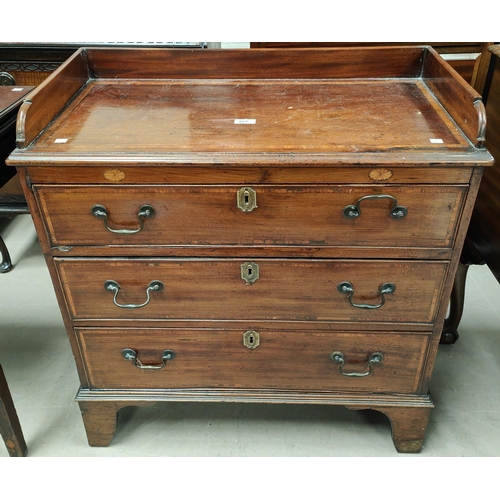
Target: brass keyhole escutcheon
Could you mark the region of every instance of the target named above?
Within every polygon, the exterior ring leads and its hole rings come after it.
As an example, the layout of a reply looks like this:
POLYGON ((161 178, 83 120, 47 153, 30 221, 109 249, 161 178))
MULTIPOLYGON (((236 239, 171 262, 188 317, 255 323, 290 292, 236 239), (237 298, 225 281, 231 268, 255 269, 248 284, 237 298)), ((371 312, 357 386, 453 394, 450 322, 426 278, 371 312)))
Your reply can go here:
POLYGON ((257 208, 256 196, 256 192, 252 188, 248 187, 242 187, 237 193, 237 204, 238 208, 244 212, 250 212, 256 208, 257 208))
POLYGON ((244 346, 250 349, 254 349, 258 347, 260 344, 260 336, 257 332, 252 330, 253 331, 248 331, 243 334, 243 342, 244 346))
POLYGON ((257 263, 251 262, 246 262, 241 265, 241 277, 245 282, 250 283, 254 283, 259 277, 259 267, 257 263))

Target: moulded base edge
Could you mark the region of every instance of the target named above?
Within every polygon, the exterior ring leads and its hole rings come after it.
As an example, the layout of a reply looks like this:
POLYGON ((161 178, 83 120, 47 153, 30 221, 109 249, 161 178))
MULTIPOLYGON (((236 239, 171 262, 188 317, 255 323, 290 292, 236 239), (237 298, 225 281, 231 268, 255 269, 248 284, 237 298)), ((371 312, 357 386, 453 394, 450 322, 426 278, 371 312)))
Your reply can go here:
POLYGON ((117 411, 126 406, 149 406, 159 402, 183 402, 224 402, 341 405, 353 410, 370 409, 380 411, 388 417, 391 423, 393 440, 398 453, 417 452, 421 450, 430 411, 434 406, 430 395, 364 394, 340 394, 320 392, 310 392, 267 390, 228 389, 158 390, 138 391, 116 390, 91 390, 80 388, 75 399, 79 404, 90 446, 109 446, 116 429, 117 411))

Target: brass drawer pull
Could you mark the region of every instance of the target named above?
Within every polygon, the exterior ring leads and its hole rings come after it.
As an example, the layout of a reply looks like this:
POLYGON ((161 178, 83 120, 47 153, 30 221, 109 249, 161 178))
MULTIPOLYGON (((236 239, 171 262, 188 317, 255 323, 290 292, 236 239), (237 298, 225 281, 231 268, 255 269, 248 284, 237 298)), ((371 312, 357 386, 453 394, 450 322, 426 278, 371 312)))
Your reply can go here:
POLYGON ((330 354, 330 359, 335 363, 339 363, 339 370, 342 375, 348 377, 364 377, 368 376, 372 374, 374 364, 381 364, 384 358, 383 354, 379 352, 372 353, 369 357, 368 362, 368 371, 363 373, 353 372, 347 373, 342 370, 345 364, 345 358, 342 352, 338 351, 335 351, 330 354))
POLYGON ((346 281, 338 284, 337 288, 339 292, 344 294, 348 294, 348 300, 350 305, 357 308, 368 309, 377 309, 382 307, 385 303, 385 294, 390 294, 394 293, 396 289, 396 285, 392 283, 385 283, 379 286, 379 291, 381 298, 381 302, 375 305, 367 304, 357 304, 352 301, 352 298, 354 294, 354 289, 352 283, 346 281))
POLYGON ((158 370, 164 368, 169 360, 175 359, 175 351, 167 349, 163 351, 161 359, 163 364, 157 365, 145 365, 138 359, 137 355, 137 351, 130 348, 125 348, 122 352, 123 359, 129 360, 138 368, 145 370, 158 370))
POLYGON ((252 188, 248 187, 242 187, 237 193, 237 204, 238 208, 244 212, 250 212, 257 208, 256 196, 256 192, 252 188))
POLYGON ((352 219, 358 218, 361 214, 361 210, 360 205, 362 201, 369 199, 387 199, 392 200, 393 204, 389 211, 390 217, 395 220, 400 220, 406 217, 408 211, 406 207, 402 206, 398 206, 396 198, 390 195, 382 194, 376 194, 374 195, 369 195, 359 198, 355 205, 350 205, 346 206, 343 210, 343 214, 345 218, 352 219))
POLYGON ((137 216, 140 222, 139 228, 131 230, 127 229, 112 229, 108 224, 108 215, 107 210, 104 206, 100 205, 96 205, 92 207, 91 212, 93 216, 99 219, 103 219, 104 225, 107 230, 113 233, 118 234, 134 234, 139 232, 143 229, 144 225, 145 219, 150 219, 154 217, 155 213, 155 209, 150 205, 142 205, 139 210, 137 216))
POLYGON ((150 291, 159 292, 163 290, 164 286, 162 282, 158 281, 152 281, 147 288, 146 291, 147 298, 145 302, 141 304, 121 304, 117 302, 117 297, 120 289, 120 285, 116 281, 112 280, 107 280, 104 284, 104 288, 108 291, 114 293, 113 302, 117 307, 130 309, 139 308, 146 306, 150 301, 150 291))

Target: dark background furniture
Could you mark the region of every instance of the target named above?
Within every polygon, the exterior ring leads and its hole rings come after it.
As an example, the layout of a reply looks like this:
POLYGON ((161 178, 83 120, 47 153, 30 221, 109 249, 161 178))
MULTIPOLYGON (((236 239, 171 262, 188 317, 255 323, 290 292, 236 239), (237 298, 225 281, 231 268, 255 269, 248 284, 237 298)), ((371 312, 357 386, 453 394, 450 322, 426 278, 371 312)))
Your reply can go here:
MULTIPOLYGON (((15 128, 17 113, 19 107, 22 101, 34 87, 30 86, 23 87, 9 86, 0 86, 0 218, 11 218, 16 215, 29 213, 28 206, 22 191, 15 168, 6 165, 5 160, 15 147, 15 128)), ((0 234, 0 251, 2 258, 0 265, 0 273, 9 272, 12 268, 12 262, 7 248, 0 234)))
MULTIPOLYGON (((15 169, 6 165, 5 160, 15 147, 15 124, 18 108, 23 99, 34 87, 30 86, 24 87, 0 86, 0 217, 12 217, 21 213, 29 213, 28 207, 21 188, 15 169)), ((0 365, 0 433, 7 447, 10 456, 15 457, 26 456, 28 451, 9 388, 2 368, 0 365)), ((2 259, 0 266, 0 272, 9 272, 12 268, 11 258, 5 244, 0 234, 0 252, 2 259)))
POLYGON ((207 42, 160 42, 152 43, 130 42, 126 43, 120 42, 97 43, 93 42, 79 42, 48 43, 39 42, 35 43, 0 43, 0 85, 31 85, 36 86, 46 78, 81 46, 121 46, 168 47, 181 47, 206 48, 207 42))
POLYGON ((486 146, 496 160, 496 166, 485 170, 472 215, 451 298, 450 313, 443 330, 442 343, 454 343, 458 338, 458 328, 464 308, 466 276, 470 265, 486 264, 500 284, 500 172, 499 168, 500 154, 500 44, 490 46, 491 62, 483 93, 483 100, 485 104, 487 117, 486 146))
POLYGON ((75 47, 67 46, 55 46, 35 44, 0 44, 0 81, 2 85, 16 85, 21 86, 25 85, 36 86, 46 78, 77 49, 75 47))
POLYGON ((13 457, 22 457, 27 455, 28 451, 27 447, 8 385, 2 368, 0 364, 0 433, 5 443, 10 456, 13 457))

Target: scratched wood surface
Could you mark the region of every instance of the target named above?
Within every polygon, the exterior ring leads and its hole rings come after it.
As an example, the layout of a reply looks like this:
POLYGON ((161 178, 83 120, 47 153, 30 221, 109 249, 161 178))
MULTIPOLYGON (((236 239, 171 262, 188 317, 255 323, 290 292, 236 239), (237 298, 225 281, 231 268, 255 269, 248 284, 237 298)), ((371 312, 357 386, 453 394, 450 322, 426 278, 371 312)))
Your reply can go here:
POLYGON ((311 81, 306 83, 222 81, 218 83, 185 81, 159 82, 112 81, 92 82, 74 103, 70 104, 58 121, 51 125, 33 146, 31 153, 54 153, 77 154, 89 152, 105 154, 184 152, 287 153, 292 152, 327 153, 387 151, 393 149, 431 149, 466 150, 471 146, 419 80, 347 81, 311 81))

